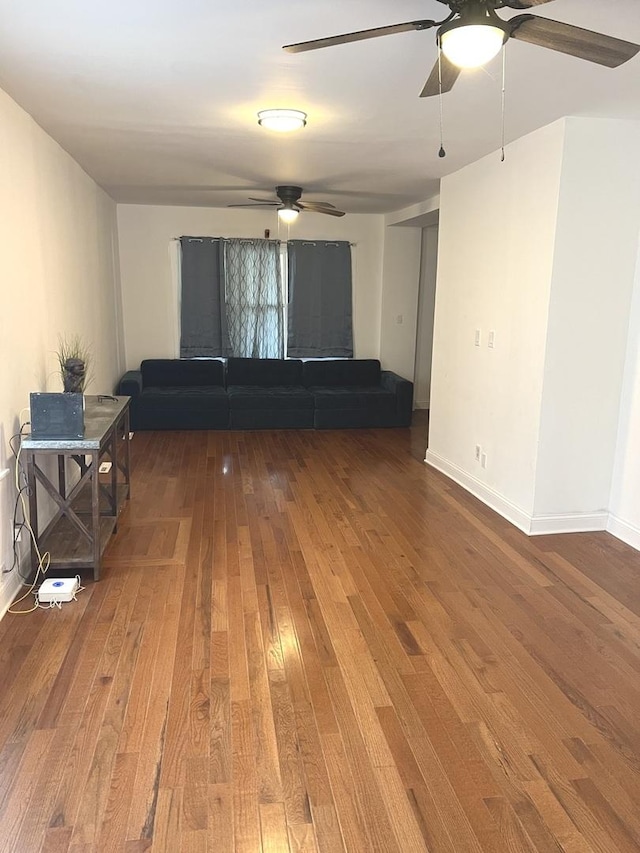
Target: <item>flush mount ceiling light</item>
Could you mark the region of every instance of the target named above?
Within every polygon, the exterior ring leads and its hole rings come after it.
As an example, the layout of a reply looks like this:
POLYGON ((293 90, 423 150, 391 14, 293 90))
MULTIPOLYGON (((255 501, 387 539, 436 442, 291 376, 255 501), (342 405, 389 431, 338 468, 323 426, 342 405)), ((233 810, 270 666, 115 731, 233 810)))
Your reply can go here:
POLYGON ((306 125, 307 114, 302 111, 293 109, 269 109, 258 112, 258 122, 260 126, 279 132, 290 132, 300 129, 306 125))
POLYGON ((278 216, 280 220, 287 224, 292 224, 297 218, 300 212, 292 205, 294 204, 288 202, 282 207, 278 211, 278 216))
POLYGON ((496 22, 467 24, 462 20, 441 27, 439 35, 440 44, 442 51, 448 60, 458 67, 463 68, 475 68, 485 64, 497 55, 508 36, 507 30, 495 25, 496 22))

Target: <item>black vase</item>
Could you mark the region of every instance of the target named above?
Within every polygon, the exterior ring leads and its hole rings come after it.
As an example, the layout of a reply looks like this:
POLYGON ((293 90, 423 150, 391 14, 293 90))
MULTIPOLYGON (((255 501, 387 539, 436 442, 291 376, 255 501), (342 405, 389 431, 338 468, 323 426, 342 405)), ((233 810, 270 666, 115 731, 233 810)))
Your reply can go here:
POLYGON ((71 393, 83 393, 86 376, 86 366, 83 360, 76 358, 69 358, 64 363, 62 374, 64 392, 71 393))

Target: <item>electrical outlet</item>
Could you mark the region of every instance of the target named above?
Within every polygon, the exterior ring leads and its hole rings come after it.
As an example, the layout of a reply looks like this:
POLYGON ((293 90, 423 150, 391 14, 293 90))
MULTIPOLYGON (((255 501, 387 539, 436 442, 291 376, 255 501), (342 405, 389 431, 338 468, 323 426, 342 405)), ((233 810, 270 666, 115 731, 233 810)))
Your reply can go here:
POLYGON ((23 529, 22 525, 20 525, 16 524, 15 526, 14 524, 14 542, 21 542, 22 540, 22 535, 23 529))
POLYGON ((479 444, 475 446, 475 460, 479 462, 481 458, 481 447, 479 444))
POLYGON ((474 343, 477 348, 481 345, 481 332, 480 328, 475 330, 474 343))
POLYGON ((104 474, 109 473, 112 467, 112 463, 108 461, 106 461, 99 464, 99 472, 104 474))
POLYGON ((134 436, 134 432, 132 431, 130 431, 128 437, 130 441, 134 436))
POLYGON ((481 467, 486 470, 487 464, 487 454, 482 452, 481 457, 481 467))

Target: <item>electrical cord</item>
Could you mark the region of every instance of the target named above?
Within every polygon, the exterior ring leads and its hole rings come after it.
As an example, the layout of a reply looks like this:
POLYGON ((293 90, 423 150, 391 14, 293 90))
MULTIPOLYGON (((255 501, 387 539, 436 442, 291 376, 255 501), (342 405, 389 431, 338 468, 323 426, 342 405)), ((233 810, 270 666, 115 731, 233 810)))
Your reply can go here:
POLYGON ((14 509, 14 524, 13 539, 14 561, 10 570, 16 568, 19 576, 23 581, 28 582, 20 570, 20 551, 17 547, 18 541, 15 522, 18 508, 22 510, 22 520, 20 524, 20 530, 27 528, 33 547, 38 559, 37 568, 33 581, 26 592, 12 603, 7 612, 16 615, 24 615, 32 612, 41 607, 37 599, 33 607, 26 610, 14 610, 14 606, 25 600, 34 591, 40 576, 44 577, 49 569, 51 558, 49 552, 41 553, 35 534, 29 520, 27 507, 24 495, 25 492, 30 493, 27 477, 20 460, 24 430, 31 423, 27 421, 20 426, 19 433, 10 438, 9 445, 15 458, 15 486, 17 494, 14 509), (13 443, 15 439, 19 440, 18 451, 15 450, 13 443), (19 484, 22 475, 24 486, 19 484))
POLYGON ((21 498, 23 492, 28 491, 28 486, 23 486, 17 495, 14 503, 13 518, 13 529, 14 533, 12 546, 13 554, 12 566, 8 569, 4 569, 3 574, 8 574, 17 569, 18 574, 24 582, 28 582, 28 578, 24 576, 20 570, 20 555, 18 546, 19 538, 23 530, 28 529, 24 518, 18 520, 18 512, 22 509, 21 498))
POLYGON ((14 442, 21 439, 25 427, 29 425, 28 421, 21 426, 20 431, 9 439, 9 445, 15 460, 16 468, 16 483, 17 495, 14 503, 13 516, 13 540, 12 544, 13 556, 11 568, 3 570, 5 575, 17 568, 19 575, 23 581, 28 582, 28 578, 23 575, 20 571, 20 555, 18 546, 19 538, 23 530, 27 529, 26 518, 24 514, 24 501, 23 496, 26 491, 27 495, 29 491, 26 474, 19 462, 19 453, 14 446, 14 442), (22 475, 23 485, 19 485, 19 476, 22 475), (21 510, 21 520, 18 520, 18 511, 21 510))

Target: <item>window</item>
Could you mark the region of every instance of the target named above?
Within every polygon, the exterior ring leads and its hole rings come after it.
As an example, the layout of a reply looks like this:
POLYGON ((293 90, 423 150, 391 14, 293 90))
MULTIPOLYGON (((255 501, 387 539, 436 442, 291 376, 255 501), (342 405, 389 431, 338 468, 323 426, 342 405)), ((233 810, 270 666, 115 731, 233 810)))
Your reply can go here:
POLYGON ((268 240, 246 240, 233 239, 225 241, 225 293, 231 350, 236 357, 284 358, 284 327, 280 251, 279 242, 268 240))
POLYGON ((256 239, 231 239, 204 237, 181 237, 181 326, 180 357, 225 356, 264 358, 284 358, 287 339, 287 355, 293 357, 352 357, 352 293, 350 245, 345 242, 289 241, 285 253, 280 241, 256 239), (288 292, 288 305, 285 299, 284 289, 288 292))

